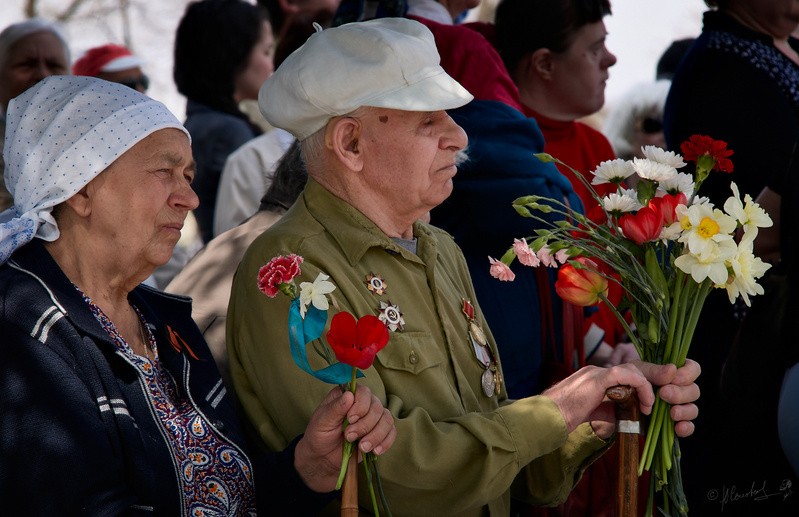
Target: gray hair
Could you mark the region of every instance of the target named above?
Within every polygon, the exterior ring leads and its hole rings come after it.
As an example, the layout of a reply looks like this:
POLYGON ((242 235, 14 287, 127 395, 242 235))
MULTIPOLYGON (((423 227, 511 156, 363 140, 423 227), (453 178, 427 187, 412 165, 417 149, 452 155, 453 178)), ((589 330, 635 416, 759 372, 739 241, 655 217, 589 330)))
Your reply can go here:
POLYGON ((610 142, 618 158, 630 159, 636 151, 633 147, 633 138, 636 128, 636 123, 647 116, 655 116, 662 118, 667 95, 671 84, 670 80, 659 80, 655 82, 637 85, 630 90, 613 106, 604 122, 602 131, 610 142))
POLYGON ((10 48, 19 40, 29 35, 39 32, 48 31, 55 35, 60 41, 64 50, 67 66, 71 63, 70 49, 65 36, 60 26, 54 22, 41 18, 34 18, 9 25, 0 34, 0 69, 4 68, 10 48))

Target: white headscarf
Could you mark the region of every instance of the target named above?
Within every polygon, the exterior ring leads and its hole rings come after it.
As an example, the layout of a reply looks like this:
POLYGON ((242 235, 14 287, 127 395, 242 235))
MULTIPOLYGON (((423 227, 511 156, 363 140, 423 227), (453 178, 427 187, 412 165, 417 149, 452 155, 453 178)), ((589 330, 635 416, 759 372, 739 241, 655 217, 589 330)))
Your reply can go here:
POLYGON ((7 59, 10 48, 17 42, 27 36, 39 32, 48 31, 54 34, 60 41, 63 47, 66 64, 70 65, 70 50, 65 37, 59 25, 54 22, 46 20, 42 18, 33 18, 7 26, 0 34, 0 69, 4 66, 7 59))
POLYGON ((59 229, 51 214, 52 208, 73 196, 119 157, 147 136, 160 129, 173 128, 181 130, 190 138, 189 134, 175 116, 162 104, 126 86, 92 77, 49 76, 11 101, 8 108, 4 155, 6 186, 13 196, 15 205, 0 214, 0 264, 4 263, 14 251, 36 237, 52 242, 59 237, 59 229))

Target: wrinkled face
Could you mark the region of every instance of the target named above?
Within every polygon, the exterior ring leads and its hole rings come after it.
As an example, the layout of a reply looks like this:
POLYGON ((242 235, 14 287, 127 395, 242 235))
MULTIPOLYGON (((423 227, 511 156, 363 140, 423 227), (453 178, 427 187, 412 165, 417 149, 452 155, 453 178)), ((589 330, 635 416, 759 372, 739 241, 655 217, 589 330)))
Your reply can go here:
POLYGON ((234 82, 235 86, 235 97, 237 101, 248 100, 257 100, 260 88, 266 80, 274 72, 274 56, 275 44, 270 23, 264 22, 262 28, 261 37, 256 45, 251 51, 248 63, 245 69, 237 75, 234 82))
POLYGON ((553 99, 554 103, 560 106, 560 111, 569 118, 578 118, 590 115, 600 110, 604 104, 605 98, 604 92, 609 73, 608 69, 616 63, 616 57, 605 47, 607 33, 604 23, 600 22, 583 25, 576 33, 572 44, 565 52, 553 54, 553 79, 558 100, 553 99))
POLYGON ((364 171, 368 174, 369 187, 380 195, 386 204, 385 209, 404 216, 410 214, 414 220, 424 217, 425 213, 441 203, 452 193, 452 179, 457 172, 456 163, 459 153, 467 144, 467 136, 445 111, 429 112, 415 112, 376 108, 367 110, 362 118, 363 130, 361 137, 371 151, 365 157, 364 171))
POLYGON ((0 70, 0 106, 6 108, 9 101, 48 76, 69 74, 69 65, 64 47, 60 39, 50 31, 46 30, 33 33, 20 39, 9 48, 7 59, 0 70))
POLYGON ((194 177, 195 169, 188 137, 182 132, 172 127, 152 133, 127 151, 87 185, 86 189, 91 203, 90 219, 93 233, 104 236, 109 248, 109 256, 117 256, 126 263, 130 261, 144 270, 153 269, 168 262, 180 237, 184 221, 189 211, 197 207, 200 202, 190 185, 194 177))

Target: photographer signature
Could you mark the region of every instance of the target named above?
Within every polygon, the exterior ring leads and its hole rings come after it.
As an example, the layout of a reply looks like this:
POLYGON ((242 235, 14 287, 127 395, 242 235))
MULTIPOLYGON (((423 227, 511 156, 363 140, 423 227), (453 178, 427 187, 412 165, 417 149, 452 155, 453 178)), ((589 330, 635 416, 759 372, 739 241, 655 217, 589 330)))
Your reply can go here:
POLYGON ((783 501, 792 495, 792 482, 788 479, 783 479, 778 488, 775 492, 769 489, 766 481, 753 481, 747 489, 741 489, 734 485, 731 486, 723 485, 721 490, 715 489, 708 491, 707 495, 708 501, 716 501, 720 504, 722 513, 724 511, 724 507, 729 504, 746 500, 751 501, 763 501, 773 497, 781 497, 783 501))

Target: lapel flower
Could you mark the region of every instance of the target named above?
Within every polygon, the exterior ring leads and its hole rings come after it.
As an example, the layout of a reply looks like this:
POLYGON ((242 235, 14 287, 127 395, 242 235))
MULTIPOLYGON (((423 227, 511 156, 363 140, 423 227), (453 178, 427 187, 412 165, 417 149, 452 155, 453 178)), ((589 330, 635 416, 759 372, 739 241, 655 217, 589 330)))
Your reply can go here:
POLYGON ((329 281, 329 276, 320 272, 317 277, 313 282, 302 282, 300 285, 300 308, 301 316, 304 317, 308 308, 311 304, 320 311, 324 311, 328 310, 329 306, 327 295, 332 292, 336 288, 334 284, 329 281))
POLYGON ((283 292, 292 298, 296 296, 296 288, 293 279, 301 273, 300 265, 303 261, 302 257, 295 254, 291 254, 284 256, 277 256, 272 259, 265 265, 260 268, 257 281, 259 289, 269 297, 274 298, 279 291, 283 292))

